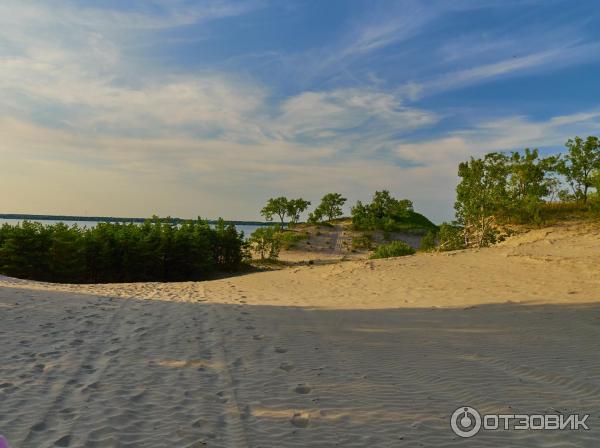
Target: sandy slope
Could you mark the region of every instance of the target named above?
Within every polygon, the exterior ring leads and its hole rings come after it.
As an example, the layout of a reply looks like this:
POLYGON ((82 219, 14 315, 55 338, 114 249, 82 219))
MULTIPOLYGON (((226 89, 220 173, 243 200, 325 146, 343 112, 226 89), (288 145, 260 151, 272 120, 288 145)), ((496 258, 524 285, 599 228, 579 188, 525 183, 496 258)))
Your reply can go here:
POLYGON ((600 434, 600 227, 588 224, 557 227, 530 232, 492 249, 374 261, 353 261, 335 265, 299 267, 202 283, 101 285, 52 285, 7 279, 0 280, 0 431, 17 447, 71 446, 130 447, 226 446, 230 447, 433 446, 521 447, 597 446, 600 434), (448 416, 460 405, 470 405, 487 413, 562 412, 590 413, 590 431, 553 433, 518 431, 486 432, 466 441, 453 435, 448 424, 448 416))

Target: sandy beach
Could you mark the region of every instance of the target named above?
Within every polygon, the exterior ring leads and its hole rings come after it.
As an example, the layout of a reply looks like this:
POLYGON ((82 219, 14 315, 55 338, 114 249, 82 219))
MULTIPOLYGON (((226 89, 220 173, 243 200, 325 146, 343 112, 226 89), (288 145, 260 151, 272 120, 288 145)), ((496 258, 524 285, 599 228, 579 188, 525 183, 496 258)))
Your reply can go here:
POLYGON ((84 285, 56 285, 5 278, 0 279, 0 432, 16 447, 364 447, 433 446, 522 447, 596 446, 600 435, 600 275, 600 225, 566 224, 528 232, 491 248, 381 260, 358 260, 320 266, 299 266, 205 282, 84 285), (461 439, 450 430, 449 417, 461 405, 469 405, 484 413, 589 413, 589 431, 484 431, 471 439, 461 439))

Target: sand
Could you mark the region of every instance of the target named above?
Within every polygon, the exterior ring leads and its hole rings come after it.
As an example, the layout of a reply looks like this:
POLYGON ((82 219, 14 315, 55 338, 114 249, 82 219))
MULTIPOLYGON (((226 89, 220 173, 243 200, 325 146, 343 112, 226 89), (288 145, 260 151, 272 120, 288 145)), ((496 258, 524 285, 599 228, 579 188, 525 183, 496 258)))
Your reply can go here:
POLYGON ((382 260, 360 260, 320 266, 300 266, 206 282, 87 285, 56 285, 0 278, 0 432, 16 447, 375 447, 422 446, 533 447, 596 446, 600 436, 600 225, 567 224, 525 233, 492 248, 382 260), (589 413, 589 431, 485 431, 467 441, 451 433, 448 416, 461 405, 469 405, 485 413, 589 413))

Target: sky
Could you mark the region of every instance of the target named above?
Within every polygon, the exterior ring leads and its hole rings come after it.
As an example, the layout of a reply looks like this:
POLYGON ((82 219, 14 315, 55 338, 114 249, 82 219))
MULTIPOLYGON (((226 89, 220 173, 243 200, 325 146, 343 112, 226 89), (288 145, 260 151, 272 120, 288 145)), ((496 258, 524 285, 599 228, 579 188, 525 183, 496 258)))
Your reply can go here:
POLYGON ((545 154, 561 151, 567 138, 600 134, 600 7, 595 0, 360 1, 356 0, 246 0, 103 0, 2 0, 0 8, 0 213, 136 216, 152 215, 256 220, 266 200, 275 196, 302 197, 316 204, 326 192, 339 192, 348 198, 347 213, 356 200, 368 201, 375 190, 388 189, 395 197, 412 199, 416 209, 437 222, 452 219, 458 162, 490 152, 538 147, 545 154))

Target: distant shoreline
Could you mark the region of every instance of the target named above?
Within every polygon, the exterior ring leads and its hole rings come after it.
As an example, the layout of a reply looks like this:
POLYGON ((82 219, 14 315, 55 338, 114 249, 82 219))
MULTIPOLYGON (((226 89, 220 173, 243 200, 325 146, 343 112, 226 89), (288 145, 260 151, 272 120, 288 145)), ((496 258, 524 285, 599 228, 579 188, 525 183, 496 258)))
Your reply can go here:
MULTIPOLYGON (((151 218, 113 217, 89 216, 52 215, 22 214, 0 214, 0 219, 13 219, 20 220, 43 221, 47 220, 54 221, 74 221, 97 222, 110 222, 114 223, 118 222, 135 223, 142 223, 151 218)), ((271 224, 266 222, 254 221, 225 220, 225 224, 265 226, 271 224)), ((168 219, 172 222, 180 223, 181 222, 190 221, 190 219, 180 218, 175 217, 168 219)), ((214 224, 218 222, 217 220, 206 220, 209 224, 214 224)), ((161 220, 166 221, 166 218, 160 218, 161 220)))

